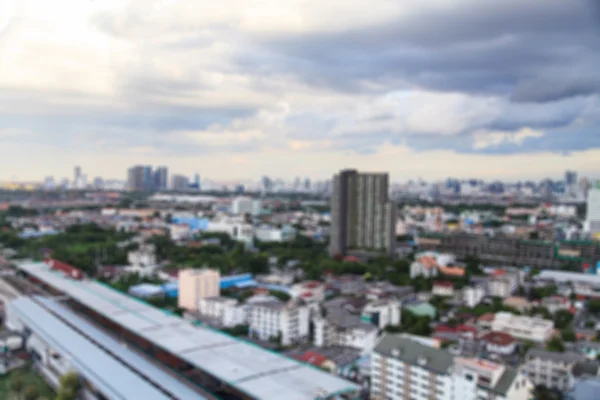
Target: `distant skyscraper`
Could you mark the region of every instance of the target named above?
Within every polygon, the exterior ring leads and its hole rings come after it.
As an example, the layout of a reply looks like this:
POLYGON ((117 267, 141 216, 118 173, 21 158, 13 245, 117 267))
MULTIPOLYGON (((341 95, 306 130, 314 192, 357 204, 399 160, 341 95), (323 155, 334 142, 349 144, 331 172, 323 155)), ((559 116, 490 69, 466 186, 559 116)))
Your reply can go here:
POLYGON ((567 186, 571 186, 576 184, 577 182, 577 172, 573 171, 568 171, 568 169, 565 173, 565 183, 567 186))
POLYGON ((311 180, 309 178, 305 178, 304 184, 304 188, 306 191, 310 191, 311 187, 311 180))
POLYGON ((163 191, 167 189, 168 187, 168 168, 165 166, 159 166, 161 167, 157 167, 154 173, 154 189, 156 190, 163 191))
POLYGON ((81 167, 79 166, 75 166, 74 169, 73 186, 76 187, 77 187, 81 177, 81 167))
POLYGON ((143 191, 145 187, 144 184, 145 167, 140 165, 136 165, 128 169, 127 178, 127 189, 133 191, 143 191))
POLYGON ((273 186, 271 178, 270 178, 267 176, 263 176, 262 179, 262 188, 264 192, 268 193, 272 191, 272 186, 273 186))
POLYGON ((388 197, 389 178, 387 173, 359 173, 355 170, 343 170, 333 179, 333 192, 331 200, 331 235, 329 252, 331 256, 344 255, 351 249, 359 249, 381 251, 391 255, 395 249, 395 207, 388 197))
POLYGON ((187 177, 183 175, 173 175, 171 185, 173 190, 177 191, 181 191, 188 190, 189 186, 189 182, 188 177, 187 177))

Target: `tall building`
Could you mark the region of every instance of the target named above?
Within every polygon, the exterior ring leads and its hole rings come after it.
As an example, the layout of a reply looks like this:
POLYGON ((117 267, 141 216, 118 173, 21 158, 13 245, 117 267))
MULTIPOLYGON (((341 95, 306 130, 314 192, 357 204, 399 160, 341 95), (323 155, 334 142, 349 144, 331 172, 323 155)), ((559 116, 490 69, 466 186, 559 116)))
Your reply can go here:
POLYGON ((178 302, 178 306, 187 310, 199 310, 200 300, 207 297, 211 297, 220 296, 220 274, 218 270, 210 269, 185 269, 179 271, 178 282, 179 287, 178 302))
POLYGON ((189 185, 189 181, 187 177, 183 175, 173 175, 172 178, 171 182, 171 186, 172 190, 179 191, 187 190, 189 185))
POLYGON ((343 170, 333 178, 333 193, 331 199, 331 235, 329 252, 331 256, 344 255, 351 249, 375 251, 383 251, 392 256, 395 249, 395 205, 388 197, 389 178, 387 173, 360 173, 355 170, 343 170))
POLYGON ((568 171, 565 171, 565 183, 567 186, 571 186, 576 184, 577 182, 577 173, 578 172, 566 170, 568 171))
POLYGON ((144 166, 137 165, 128 169, 127 178, 127 189, 131 191, 144 191, 144 166))
POLYGON ((589 189, 587 199, 587 206, 586 227, 587 231, 591 233, 594 238, 600 240, 600 181, 597 181, 594 186, 589 189))
POLYGON ((75 166, 74 168, 73 187, 77 187, 79 183, 81 176, 82 171, 80 166, 75 166))
POLYGON ((168 168, 165 166, 159 166, 161 167, 157 167, 154 173, 154 189, 157 190, 162 191, 167 189, 168 187, 168 168))

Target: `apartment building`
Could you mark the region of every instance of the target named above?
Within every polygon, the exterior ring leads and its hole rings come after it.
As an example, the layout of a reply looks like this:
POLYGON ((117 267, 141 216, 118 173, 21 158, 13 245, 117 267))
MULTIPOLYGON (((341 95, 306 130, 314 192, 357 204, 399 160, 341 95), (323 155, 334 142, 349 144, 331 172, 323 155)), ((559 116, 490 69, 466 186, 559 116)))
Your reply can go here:
POLYGON ((518 272, 510 272, 504 269, 498 269, 492 273, 492 275, 487 282, 487 292, 489 296, 495 297, 499 297, 504 299, 510 297, 518 288, 520 281, 520 277, 518 272))
POLYGON ((248 317, 248 323, 251 336, 257 337, 262 340, 272 340, 279 337, 281 345, 287 346, 299 342, 307 340, 309 336, 309 329, 310 317, 309 308, 294 301, 284 302, 272 296, 266 295, 258 295, 248 299, 247 303, 248 317))
POLYGON ((536 385, 543 385, 549 388, 566 391, 572 387, 573 383, 572 371, 575 365, 580 362, 585 360, 585 356, 572 352, 559 353, 546 351, 538 349, 531 349, 527 354, 524 362, 523 369, 526 373, 531 381, 536 385))
POLYGON ((472 308, 479 304, 483 299, 485 297, 486 293, 485 289, 480 285, 475 285, 473 286, 467 286, 463 288, 462 293, 462 300, 466 306, 472 308))
POLYGON ((515 369, 499 364, 474 358, 456 358, 449 352, 410 339, 402 335, 385 334, 378 342, 374 349, 371 367, 371 398, 375 400, 489 400, 528 400, 532 386, 529 380, 515 369))
POLYGON ((200 299, 198 312, 204 317, 211 319, 214 325, 228 328, 240 325, 246 325, 248 322, 248 311, 246 305, 238 303, 238 300, 230 298, 216 296, 214 297, 207 297, 200 299))
POLYGON ((491 327, 493 331, 506 333, 518 339, 531 341, 541 343, 545 342, 552 336, 554 329, 554 321, 539 318, 522 316, 518 316, 505 312, 500 312, 495 314, 493 321, 491 323, 491 327))
POLYGON ((387 173, 360 173, 355 170, 343 170, 333 178, 333 193, 331 199, 331 224, 330 247, 329 252, 331 256, 346 255, 349 250, 360 250, 384 252, 391 256, 395 250, 395 204, 388 198, 389 186, 389 178, 387 173))
POLYGON ((199 303, 202 298, 220 296, 220 271, 212 269, 185 269, 179 271, 178 280, 179 289, 178 302, 178 307, 191 311, 197 311, 199 307, 199 303))

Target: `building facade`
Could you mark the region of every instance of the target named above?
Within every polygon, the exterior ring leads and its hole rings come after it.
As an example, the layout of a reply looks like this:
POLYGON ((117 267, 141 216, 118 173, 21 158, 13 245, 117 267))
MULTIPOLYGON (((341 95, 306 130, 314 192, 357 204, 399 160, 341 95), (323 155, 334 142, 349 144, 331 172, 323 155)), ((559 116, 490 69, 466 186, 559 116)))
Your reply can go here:
POLYGON ((200 305, 200 299, 207 297, 214 297, 220 295, 220 274, 218 270, 210 269, 185 269, 179 271, 179 287, 178 306, 187 310, 193 311, 197 311, 200 305))
POLYGON ((350 250, 364 250, 382 252, 392 255, 395 249, 395 208, 394 203, 388 199, 389 182, 388 174, 382 173, 360 173, 355 170, 343 170, 333 178, 333 193, 331 199, 331 218, 330 247, 329 252, 331 256, 344 255, 350 250))
POLYGON ((540 318, 520 316, 505 312, 500 312, 495 314, 494 319, 491 324, 492 331, 507 333, 520 340, 526 340, 538 343, 546 342, 552 336, 554 329, 554 325, 553 321, 540 318))
POLYGON ((271 296, 257 296, 249 299, 247 304, 250 335, 264 341, 278 339, 281 345, 286 346, 299 342, 308 340, 309 334, 309 308, 299 304, 294 301, 284 302, 277 299, 271 296))
POLYGON ((585 360, 585 356, 572 352, 557 353, 536 349, 532 349, 527 353, 523 367, 529 378, 533 381, 535 385, 542 385, 552 389, 556 389, 562 391, 567 391, 573 384, 572 368, 579 362, 585 360))
POLYGON ((375 400, 428 400, 432 399, 441 400, 527 400, 533 387, 529 380, 513 368, 479 359, 454 357, 451 353, 399 335, 386 334, 376 345, 372 356, 371 373, 371 398, 375 400))

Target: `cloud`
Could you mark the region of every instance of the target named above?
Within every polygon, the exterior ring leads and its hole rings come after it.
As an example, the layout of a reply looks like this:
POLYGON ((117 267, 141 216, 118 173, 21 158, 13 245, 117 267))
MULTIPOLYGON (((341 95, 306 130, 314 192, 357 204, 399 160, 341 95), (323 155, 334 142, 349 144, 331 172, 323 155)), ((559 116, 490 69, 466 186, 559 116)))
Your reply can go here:
MULTIPOLYGON (((0 37, 0 117, 4 131, 28 132, 20 151, 85 154, 88 160, 95 159, 90 149, 102 153, 108 163, 122 170, 135 162, 184 162, 194 165, 216 153, 269 169, 269 159, 288 159, 289 165, 281 174, 301 174, 312 170, 307 157, 325 157, 343 166, 354 162, 377 169, 376 156, 393 158, 384 150, 431 160, 432 153, 454 169, 457 157, 530 155, 551 160, 553 153, 572 152, 570 158, 583 158, 588 150, 599 148, 600 108, 600 33, 593 1, 507 0, 501 3, 490 0, 373 0, 368 13, 360 0, 330 0, 327 4, 314 0, 228 0, 207 6, 194 1, 133 0, 126 2, 107 0, 99 2, 24 0, 16 3, 10 25, 0 37)), ((43 166, 26 165, 32 177, 47 173, 43 166)), ((223 166, 213 174, 229 174, 223 166)))
POLYGON ((497 146, 506 142, 521 145, 527 138, 542 138, 545 134, 540 131, 536 131, 529 128, 524 128, 516 132, 492 132, 478 131, 473 134, 473 148, 477 150, 497 146))

